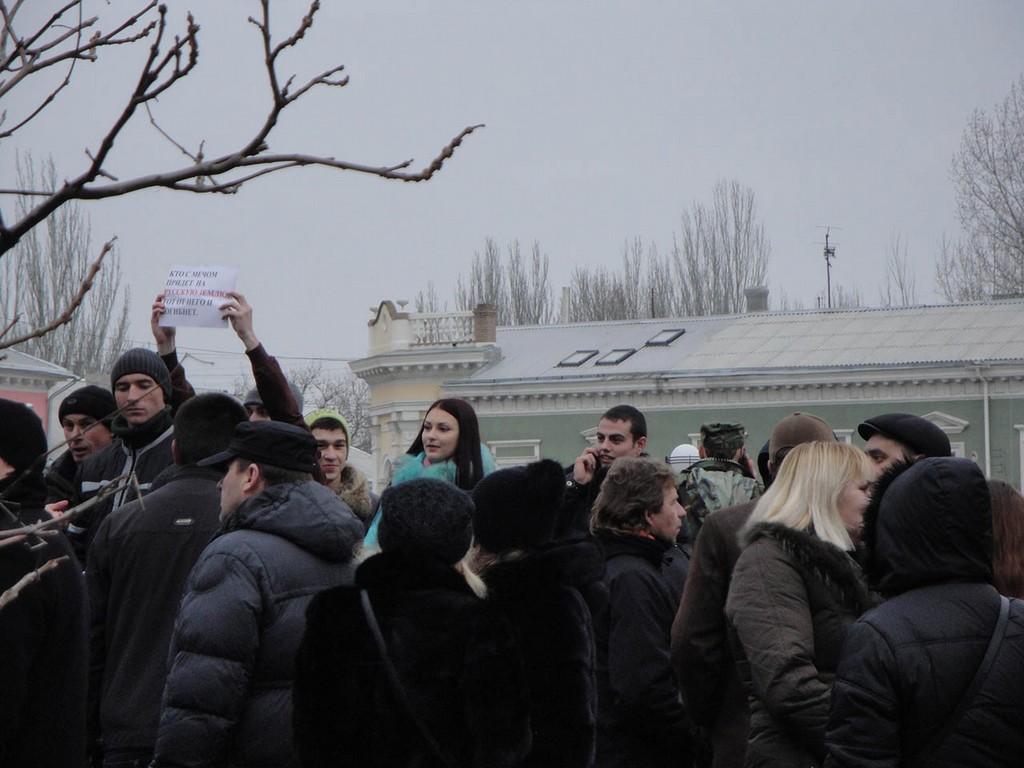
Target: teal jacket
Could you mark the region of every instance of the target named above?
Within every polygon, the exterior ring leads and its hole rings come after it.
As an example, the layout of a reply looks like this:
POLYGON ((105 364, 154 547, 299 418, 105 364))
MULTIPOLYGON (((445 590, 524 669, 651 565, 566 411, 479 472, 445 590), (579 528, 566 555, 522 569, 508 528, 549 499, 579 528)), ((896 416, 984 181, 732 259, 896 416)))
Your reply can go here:
MULTIPOLYGON (((422 451, 416 455, 404 454, 397 460, 392 474, 391 485, 395 485, 418 478, 435 478, 455 484, 456 466, 450 459, 437 464, 424 465, 426 454, 422 451)), ((364 549, 379 549, 378 536, 378 529, 380 518, 380 509, 379 505, 362 545, 364 549)), ((484 476, 488 475, 496 469, 494 460, 488 449, 481 445, 481 460, 484 476)))

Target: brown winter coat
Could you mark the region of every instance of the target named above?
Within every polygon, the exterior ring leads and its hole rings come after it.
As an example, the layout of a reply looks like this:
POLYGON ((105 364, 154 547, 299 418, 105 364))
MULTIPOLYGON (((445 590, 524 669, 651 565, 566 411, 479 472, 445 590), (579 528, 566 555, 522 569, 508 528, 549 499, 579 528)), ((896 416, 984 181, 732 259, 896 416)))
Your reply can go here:
POLYGON ((751 719, 745 766, 771 766, 775 768, 820 766, 825 756, 824 738, 832 685, 841 647, 849 626, 873 604, 853 556, 807 532, 797 531, 775 523, 759 523, 742 534, 746 545, 735 567, 725 608, 739 675, 748 691, 751 719))

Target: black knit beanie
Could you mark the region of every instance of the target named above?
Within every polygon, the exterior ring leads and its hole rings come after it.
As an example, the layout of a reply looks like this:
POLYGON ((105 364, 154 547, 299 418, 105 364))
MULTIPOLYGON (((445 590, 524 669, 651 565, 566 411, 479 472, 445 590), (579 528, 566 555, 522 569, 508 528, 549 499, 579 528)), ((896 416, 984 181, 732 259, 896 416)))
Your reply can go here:
POLYGON ((20 402, 0 398, 0 457, 16 471, 20 472, 28 468, 41 455, 47 452, 46 438, 41 421, 31 408, 20 402))
POLYGON ((381 498, 381 518, 378 531, 378 539, 382 551, 416 557, 426 557, 436 559, 446 564, 454 564, 463 558, 471 545, 472 533, 473 501, 469 494, 450 483, 432 478, 418 478, 387 488, 381 498))
POLYGON ((116 390, 116 383, 122 377, 129 374, 142 374, 150 377, 160 386, 164 393, 165 401, 169 403, 171 395, 171 381, 169 372, 159 355, 152 351, 144 348, 132 348, 121 355, 114 365, 111 374, 111 387, 116 390))
POLYGON ((98 421, 109 424, 118 409, 113 396, 107 389, 94 385, 89 385, 73 392, 64 399, 59 408, 58 416, 61 421, 69 414, 81 414, 90 416, 98 421))
POLYGON ((529 549, 549 540, 553 536, 558 512, 562 504, 565 488, 564 470, 557 462, 546 459, 531 464, 499 470, 485 477, 477 484, 472 492, 476 510, 473 521, 474 534, 478 543, 490 552, 495 554, 514 549, 529 549))

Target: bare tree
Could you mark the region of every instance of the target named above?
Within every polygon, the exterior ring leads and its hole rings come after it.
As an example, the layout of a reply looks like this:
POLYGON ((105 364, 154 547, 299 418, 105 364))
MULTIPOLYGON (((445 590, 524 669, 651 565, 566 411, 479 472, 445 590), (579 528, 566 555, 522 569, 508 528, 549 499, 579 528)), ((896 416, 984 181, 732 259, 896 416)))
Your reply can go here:
POLYGON ((936 289, 942 294, 946 301, 956 302, 963 301, 977 301, 998 293, 995 265, 995 250, 979 238, 954 240, 944 233, 940 246, 940 252, 936 261, 935 274, 936 289))
POLYGON ((504 260, 500 247, 491 237, 485 239, 484 252, 476 252, 471 265, 468 283, 458 276, 455 294, 457 308, 467 310, 485 303, 496 307, 499 325, 524 325, 550 322, 554 313, 553 292, 548 283, 548 257, 542 254, 539 242, 534 240, 529 261, 524 257, 518 239, 511 241, 506 248, 504 260))
POLYGON ((889 250, 886 254, 884 284, 879 290, 881 306, 910 306, 917 303, 916 286, 916 277, 909 262, 907 243, 903 239, 899 233, 893 233, 889 250))
POLYGON ((745 288, 764 284, 771 247, 763 223, 758 221, 754 192, 737 181, 720 180, 714 187, 711 207, 696 201, 682 214, 682 238, 674 244, 673 253, 674 274, 680 293, 680 315, 689 316, 743 312, 745 305, 745 288))
POLYGON ((862 293, 859 287, 855 286, 848 287, 841 284, 835 284, 833 291, 832 307, 837 309, 848 308, 858 308, 864 306, 863 302, 862 293))
MULTIPOLYGON (((109 371, 117 357, 127 348, 130 296, 126 287, 122 295, 119 256, 112 247, 107 262, 107 279, 85 294, 79 310, 68 315, 68 322, 43 335, 36 336, 35 330, 44 328, 62 313, 89 278, 92 247, 90 222, 77 203, 69 203, 46 219, 43 226, 31 230, 0 264, 0 318, 4 318, 5 332, 0 334, 0 345, 7 347, 19 342, 24 351, 66 368, 82 376, 109 371)), ((44 162, 38 174, 30 156, 18 156, 17 168, 19 184, 33 188, 39 179, 44 185, 56 186, 57 177, 52 158, 44 162)), ((16 203, 18 212, 23 212, 31 203, 20 197, 16 203)))
POLYGON ((435 313, 444 311, 441 304, 435 285, 432 281, 428 281, 426 291, 422 290, 418 292, 414 301, 414 305, 416 313, 435 313))
POLYGON ((674 241, 671 255, 661 258, 655 245, 645 247, 639 238, 624 246, 621 273, 614 273, 602 267, 592 268, 579 267, 572 272, 571 319, 578 321, 613 320, 663 316, 692 316, 741 312, 745 309, 745 288, 765 284, 770 247, 763 223, 758 222, 754 192, 736 182, 719 181, 715 186, 711 206, 696 201, 682 215, 682 234, 674 241))
POLYGON ((270 152, 269 138, 285 109, 316 87, 344 87, 348 82, 341 65, 331 67, 303 81, 279 72, 279 57, 299 44, 312 27, 321 4, 314 0, 292 34, 277 42, 270 28, 270 0, 259 0, 260 13, 249 18, 261 40, 267 81, 268 104, 265 118, 243 145, 226 153, 210 154, 202 141, 192 150, 159 128, 150 110, 156 100, 193 72, 199 61, 199 26, 189 13, 182 29, 175 35, 169 28, 167 7, 152 0, 137 12, 114 21, 107 32, 101 31, 99 17, 84 18, 83 0, 64 0, 40 23, 23 25, 25 0, 0 0, 0 99, 18 88, 33 95, 29 106, 21 114, 0 113, 0 140, 10 139, 33 121, 71 85, 75 67, 90 63, 122 46, 148 45, 148 54, 134 83, 98 145, 86 151, 85 167, 74 173, 59 172, 60 184, 0 189, 0 196, 31 196, 35 203, 11 217, 0 207, 0 257, 9 252, 28 233, 70 202, 110 198, 153 188, 202 193, 233 194, 249 181, 284 169, 313 165, 404 181, 425 181, 433 176, 467 136, 481 126, 469 126, 456 135, 425 168, 411 172, 412 160, 390 165, 371 165, 298 152, 270 152), (114 145, 141 108, 147 112, 156 129, 188 158, 183 166, 123 179, 116 176, 112 165, 114 145), (63 74, 55 86, 48 77, 63 74))
POLYGON ((346 419, 349 425, 352 446, 366 451, 370 451, 370 394, 368 384, 350 373, 344 374, 335 374, 328 371, 320 360, 315 360, 306 365, 289 369, 287 377, 302 392, 306 411, 322 408, 328 408, 340 412, 346 419))
POLYGON ((951 177, 957 190, 957 215, 964 232, 963 238, 953 244, 945 240, 936 272, 938 288, 950 301, 986 295, 1024 294, 1024 75, 1011 85, 1008 96, 989 113, 979 110, 972 115, 964 132, 960 148, 952 160, 951 177))

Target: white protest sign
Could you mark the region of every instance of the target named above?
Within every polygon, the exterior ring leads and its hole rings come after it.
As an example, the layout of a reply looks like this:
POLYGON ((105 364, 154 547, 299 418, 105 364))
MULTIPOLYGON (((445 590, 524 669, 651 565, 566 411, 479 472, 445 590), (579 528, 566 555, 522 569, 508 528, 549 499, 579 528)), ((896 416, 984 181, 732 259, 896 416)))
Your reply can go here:
POLYGON ((163 292, 166 311, 160 318, 159 326, 227 327, 228 319, 221 319, 220 306, 227 301, 227 292, 234 290, 239 269, 234 267, 173 265, 170 270, 163 292))

